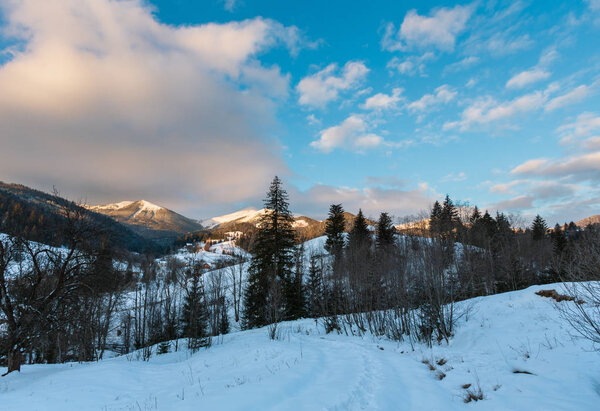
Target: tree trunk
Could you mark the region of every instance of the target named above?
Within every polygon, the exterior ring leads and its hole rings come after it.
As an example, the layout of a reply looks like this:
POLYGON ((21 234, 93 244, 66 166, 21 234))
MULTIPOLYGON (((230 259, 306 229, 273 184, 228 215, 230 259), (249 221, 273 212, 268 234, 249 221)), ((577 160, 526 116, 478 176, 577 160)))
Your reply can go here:
POLYGON ((8 352, 7 361, 8 368, 7 372, 2 376, 4 376, 14 371, 20 371, 22 360, 22 356, 20 348, 16 345, 12 345, 8 352))

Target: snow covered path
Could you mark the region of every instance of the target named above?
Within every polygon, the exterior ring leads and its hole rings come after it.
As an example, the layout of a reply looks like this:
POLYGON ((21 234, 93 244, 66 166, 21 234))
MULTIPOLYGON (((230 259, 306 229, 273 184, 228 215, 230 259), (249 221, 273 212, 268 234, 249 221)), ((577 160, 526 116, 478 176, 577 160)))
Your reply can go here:
POLYGON ((450 344, 432 347, 418 346, 412 352, 408 343, 398 343, 366 337, 361 338, 325 333, 311 319, 281 324, 281 340, 269 341, 266 329, 232 333, 206 350, 202 350, 191 356, 185 351, 153 356, 147 363, 131 355, 105 360, 98 363, 24 366, 23 371, 0 379, 0 409, 5 410, 303 410, 351 410, 360 409, 451 410, 455 409, 596 410, 600 401, 600 354, 590 351, 586 341, 572 340, 549 300, 533 294, 539 289, 558 288, 554 285, 534 287, 522 291, 475 299, 473 311, 468 320, 462 322, 450 344), (483 401, 464 403, 465 384, 481 388, 485 397, 483 401), (532 374, 513 373, 526 370, 532 374))

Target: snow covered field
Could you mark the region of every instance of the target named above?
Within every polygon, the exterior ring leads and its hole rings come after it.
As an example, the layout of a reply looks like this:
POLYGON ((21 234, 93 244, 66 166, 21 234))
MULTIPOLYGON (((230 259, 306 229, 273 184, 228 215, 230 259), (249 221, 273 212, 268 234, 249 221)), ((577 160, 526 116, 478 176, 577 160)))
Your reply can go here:
POLYGON ((560 289, 560 284, 531 287, 525 290, 474 299, 463 303, 473 305, 470 315, 462 319, 450 344, 429 348, 418 344, 412 352, 410 344, 381 340, 368 336, 362 338, 326 333, 310 319, 281 324, 281 338, 271 342, 265 328, 228 334, 209 348, 191 355, 186 350, 152 357, 147 363, 138 358, 135 354, 104 360, 97 363, 44 365, 25 365, 20 373, 13 373, 0 379, 0 410, 201 410, 382 409, 430 410, 476 409, 529 410, 596 410, 600 402, 600 353, 591 350, 589 342, 573 338, 567 325, 561 321, 551 299, 534 295, 540 289, 560 289), (475 392, 480 388, 485 399, 476 402, 464 403, 467 390, 475 392))

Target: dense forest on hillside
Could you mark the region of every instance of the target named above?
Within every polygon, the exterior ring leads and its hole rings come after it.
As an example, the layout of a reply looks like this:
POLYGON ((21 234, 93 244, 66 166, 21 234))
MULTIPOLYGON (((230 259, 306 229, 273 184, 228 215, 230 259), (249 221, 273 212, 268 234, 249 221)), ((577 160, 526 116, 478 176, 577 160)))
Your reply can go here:
POLYGON ((90 211, 73 202, 60 197, 58 193, 49 194, 17 184, 8 184, 0 182, 0 232, 20 236, 26 239, 52 245, 61 246, 66 240, 56 228, 65 222, 62 209, 66 208, 79 209, 82 215, 104 227, 106 235, 113 246, 131 251, 157 253, 164 252, 164 248, 142 237, 123 225, 116 222, 110 218, 90 211))

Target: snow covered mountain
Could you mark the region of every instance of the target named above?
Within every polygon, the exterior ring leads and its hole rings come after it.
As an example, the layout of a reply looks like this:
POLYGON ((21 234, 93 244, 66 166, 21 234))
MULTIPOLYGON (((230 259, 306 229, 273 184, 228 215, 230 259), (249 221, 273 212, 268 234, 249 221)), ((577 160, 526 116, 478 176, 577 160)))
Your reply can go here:
POLYGON ((260 217, 265 214, 266 209, 262 209, 258 210, 254 207, 250 207, 228 214, 215 217, 200 221, 202 225, 207 228, 215 228, 223 224, 232 223, 250 223, 256 225, 260 217))
POLYGON ((201 224, 196 221, 181 215, 173 211, 144 200, 136 201, 125 201, 109 204, 92 206, 88 206, 89 210, 108 216, 119 222, 133 227, 140 233, 155 237, 167 235, 183 234, 189 232, 198 230, 202 228, 201 224))
MULTIPOLYGON (((205 228, 226 228, 237 224, 248 223, 256 227, 261 217, 265 214, 266 209, 257 209, 253 207, 250 207, 225 215, 209 218, 200 222, 205 228)), ((306 216, 294 216, 294 228, 305 229, 316 227, 322 225, 322 222, 306 216)))
POLYGON ((598 215, 594 215, 578 221, 576 223, 577 226, 585 228, 587 225, 592 224, 600 224, 600 214, 598 215))

